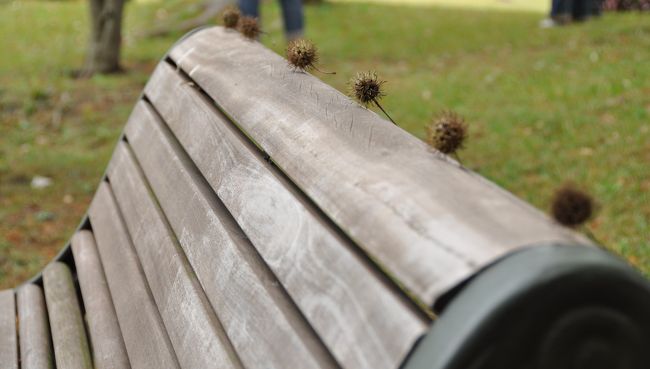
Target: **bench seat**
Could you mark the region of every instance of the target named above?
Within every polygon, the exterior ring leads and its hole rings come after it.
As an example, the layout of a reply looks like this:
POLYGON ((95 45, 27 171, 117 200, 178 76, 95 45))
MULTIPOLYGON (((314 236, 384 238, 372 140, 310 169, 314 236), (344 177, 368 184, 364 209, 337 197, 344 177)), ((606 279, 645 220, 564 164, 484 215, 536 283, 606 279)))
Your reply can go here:
MULTIPOLYGON (((553 327, 605 320, 631 348, 602 355, 630 364, 648 357, 634 345, 649 342, 650 324, 641 312, 650 306, 650 289, 646 280, 622 262, 599 250, 588 238, 555 224, 539 211, 467 169, 308 74, 293 71, 280 56, 230 30, 216 27, 194 32, 175 45, 157 67, 129 119, 84 220, 63 252, 37 277, 14 290, 0 292, 0 358, 4 368, 245 368, 249 369, 326 368, 373 369, 473 368, 508 367, 553 367, 551 359, 573 357, 558 348, 567 330, 553 327), (558 306, 557 311, 535 309, 550 291, 556 295, 543 306, 558 306), (498 330, 506 337, 520 337, 522 343, 498 344, 498 330), (605 299, 601 288, 619 288, 617 299, 605 299), (584 298, 562 305, 579 291, 584 298), (544 356, 526 349, 546 347, 544 356), (566 323, 565 317, 575 313, 580 318, 566 323), (530 326, 529 337, 516 328, 530 326), (603 314, 581 313, 587 307, 603 314)), ((576 343, 577 351, 590 347, 594 334, 587 333, 576 343)), ((613 346, 609 334, 601 341, 613 346)))

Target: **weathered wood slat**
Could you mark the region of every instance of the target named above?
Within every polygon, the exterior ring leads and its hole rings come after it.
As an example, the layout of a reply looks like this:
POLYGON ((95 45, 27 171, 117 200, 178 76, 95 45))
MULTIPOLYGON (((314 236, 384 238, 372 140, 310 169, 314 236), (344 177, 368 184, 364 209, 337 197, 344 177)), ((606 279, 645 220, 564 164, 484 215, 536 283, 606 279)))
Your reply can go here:
POLYGON ((117 148, 109 165, 108 174, 117 201, 132 239, 155 300, 180 364, 184 368, 242 368, 241 364, 193 272, 181 248, 177 243, 155 201, 150 195, 147 185, 130 153, 126 143, 121 143, 117 148))
POLYGON ((145 103, 141 102, 135 107, 125 131, 132 148, 162 208, 184 251, 242 362, 246 368, 279 368, 334 368, 338 367, 289 298, 282 290, 274 276, 266 266, 225 208, 218 201, 215 194, 202 180, 197 172, 188 170, 187 158, 180 156, 145 103))
MULTIPOLYGON (((349 245, 334 232, 291 188, 259 154, 212 109, 202 100, 198 93, 168 66, 160 65, 145 90, 190 156, 248 237, 342 366, 349 368, 386 368, 397 367, 412 345, 425 330, 426 325, 405 302, 378 278, 371 266, 351 250, 349 245)), ((161 160, 174 155, 169 148, 163 156, 154 153, 160 131, 136 120, 127 129, 127 135, 137 140, 136 147, 142 146, 143 162, 151 161, 149 173, 163 192, 166 185, 169 194, 187 184, 174 186, 164 180, 182 177, 161 160)), ((196 216, 186 215, 193 222, 210 223, 208 219, 200 220, 204 212, 198 211, 196 216)))
POLYGON ((131 366, 138 369, 180 368, 161 318, 150 291, 120 213, 116 205, 109 184, 102 182, 89 209, 90 220, 100 256, 131 366))
POLYGON ((39 286, 32 284, 28 284, 17 289, 17 300, 19 332, 20 362, 21 369, 50 369, 54 367, 50 333, 48 316, 43 293, 39 286))
POLYGON ((256 42, 250 42, 238 34, 216 27, 197 32, 176 46, 169 54, 175 63, 208 93, 219 105, 324 212, 348 235, 424 302, 432 305, 440 295, 490 262, 521 246, 549 242, 590 243, 585 239, 556 225, 540 212, 469 170, 459 169, 456 163, 427 147, 423 142, 351 101, 347 97, 310 75, 292 71, 285 60, 256 42))
POLYGON ((5 290, 0 292, 0 361, 2 369, 18 369, 18 350, 16 319, 16 308, 14 290, 5 290))
POLYGON ((130 367, 120 328, 99 256, 93 235, 90 231, 84 230, 75 234, 71 241, 71 245, 85 308, 94 366, 97 369, 125 369, 130 367))
POLYGON ((75 369, 92 369, 92 363, 84 324, 71 273, 67 265, 60 262, 53 262, 46 267, 43 273, 43 279, 45 296, 50 323, 56 364, 58 368, 75 369))

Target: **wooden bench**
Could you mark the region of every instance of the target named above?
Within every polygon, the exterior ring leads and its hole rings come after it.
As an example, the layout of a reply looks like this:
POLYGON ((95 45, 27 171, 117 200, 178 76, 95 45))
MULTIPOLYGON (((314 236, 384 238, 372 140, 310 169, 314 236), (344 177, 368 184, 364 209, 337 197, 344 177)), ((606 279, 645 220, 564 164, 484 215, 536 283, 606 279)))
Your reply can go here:
POLYGON ((13 290, 0 293, 0 366, 4 369, 28 368, 251 368, 448 369, 491 368, 647 368, 648 362, 650 291, 647 281, 624 263, 597 248, 585 237, 559 226, 538 211, 362 107, 310 75, 293 71, 281 57, 232 31, 212 27, 194 32, 175 45, 153 74, 131 116, 83 222, 63 252, 33 280, 13 290))

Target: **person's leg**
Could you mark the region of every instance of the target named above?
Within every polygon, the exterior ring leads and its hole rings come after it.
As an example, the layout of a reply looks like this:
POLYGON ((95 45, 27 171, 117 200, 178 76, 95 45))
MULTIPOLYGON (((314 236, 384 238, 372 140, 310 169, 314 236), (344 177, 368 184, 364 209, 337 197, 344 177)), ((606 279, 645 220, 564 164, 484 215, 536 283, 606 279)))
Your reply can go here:
POLYGON ((243 15, 252 17, 259 18, 259 0, 238 0, 238 4, 241 11, 243 15))
POLYGON ((570 23, 572 19, 572 15, 574 7, 574 2, 577 0, 559 0, 558 3, 557 14, 555 17, 556 21, 561 24, 565 24, 570 23))
POLYGON ((590 13, 592 16, 596 16, 596 17, 601 15, 601 9, 603 5, 603 1, 601 0, 590 0, 590 13))
POLYGON ((291 40, 299 38, 303 36, 304 28, 304 20, 302 4, 302 0, 280 0, 282 9, 285 28, 285 33, 288 40, 291 40))
POLYGON ((574 20, 579 21, 585 20, 587 16, 587 7, 586 0, 573 0, 572 17, 574 20))
POLYGON ((556 21, 557 16, 559 11, 560 0, 552 0, 551 3, 551 7, 548 18, 541 20, 539 24, 541 28, 549 28, 557 26, 558 24, 556 21))
POLYGON ((561 0, 552 0, 550 15, 551 18, 553 18, 559 15, 560 10, 561 0))

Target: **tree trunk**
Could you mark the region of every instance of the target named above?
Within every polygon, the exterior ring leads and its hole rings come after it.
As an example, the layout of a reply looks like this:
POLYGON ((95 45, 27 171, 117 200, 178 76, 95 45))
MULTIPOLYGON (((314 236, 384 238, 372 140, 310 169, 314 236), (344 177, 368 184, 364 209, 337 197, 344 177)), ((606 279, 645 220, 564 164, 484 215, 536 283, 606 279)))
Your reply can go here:
POLYGON ((91 37, 89 47, 89 51, 83 73, 84 75, 89 76, 96 73, 104 74, 117 72, 121 70, 120 63, 121 33, 124 0, 89 0, 90 4, 91 26, 91 37))

